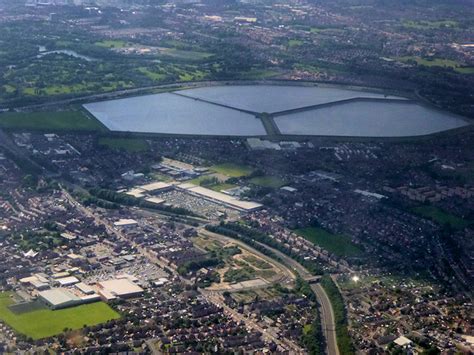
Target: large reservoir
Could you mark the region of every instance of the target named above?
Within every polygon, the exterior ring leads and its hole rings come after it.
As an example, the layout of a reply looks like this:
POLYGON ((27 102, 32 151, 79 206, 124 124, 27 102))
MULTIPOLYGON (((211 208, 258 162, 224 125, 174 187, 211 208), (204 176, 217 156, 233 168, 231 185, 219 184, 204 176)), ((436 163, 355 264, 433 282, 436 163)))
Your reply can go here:
POLYGON ((297 135, 373 137, 400 137, 425 135, 467 126, 469 122, 461 117, 437 110, 403 98, 375 93, 337 88, 269 85, 238 85, 236 86, 211 86, 173 92, 97 102, 83 105, 87 110, 112 131, 188 135, 233 136, 263 136, 268 134, 297 135), (265 118, 265 126, 260 113, 270 113, 265 118), (267 132, 269 126, 275 127, 271 132, 267 132))

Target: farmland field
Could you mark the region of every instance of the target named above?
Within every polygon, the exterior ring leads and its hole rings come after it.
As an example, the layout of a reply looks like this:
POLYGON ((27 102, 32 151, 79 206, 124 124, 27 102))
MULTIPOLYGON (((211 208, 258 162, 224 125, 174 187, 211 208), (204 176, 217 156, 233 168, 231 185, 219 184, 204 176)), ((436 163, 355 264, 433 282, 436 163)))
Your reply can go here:
POLYGON ((249 167, 242 165, 235 164, 231 163, 225 163, 223 164, 215 165, 210 168, 210 170, 230 177, 241 177, 250 175, 252 173, 252 169, 249 167))
POLYGON ((60 131, 74 130, 81 131, 105 131, 105 128, 96 119, 87 117, 82 111, 59 111, 57 112, 36 112, 32 113, 14 112, 9 112, 0 114, 0 128, 11 129, 43 130, 60 131))
POLYGON ((321 228, 314 227, 305 228, 296 230, 294 231, 309 241, 334 254, 338 256, 353 257, 361 255, 362 251, 359 247, 352 243, 351 239, 345 235, 341 235, 333 234, 321 228))
POLYGON ((278 188, 284 185, 285 181, 277 177, 273 176, 259 176, 261 177, 257 177, 250 179, 251 183, 256 185, 265 187, 278 188))
POLYGON ((72 329, 79 329, 86 325, 90 326, 106 322, 110 320, 120 318, 120 315, 106 304, 102 302, 98 302, 54 311, 46 308, 18 314, 13 313, 8 307, 14 301, 10 298, 11 292, 0 293, 0 319, 6 323, 16 331, 34 339, 39 339, 56 335, 62 333, 65 328, 72 329))

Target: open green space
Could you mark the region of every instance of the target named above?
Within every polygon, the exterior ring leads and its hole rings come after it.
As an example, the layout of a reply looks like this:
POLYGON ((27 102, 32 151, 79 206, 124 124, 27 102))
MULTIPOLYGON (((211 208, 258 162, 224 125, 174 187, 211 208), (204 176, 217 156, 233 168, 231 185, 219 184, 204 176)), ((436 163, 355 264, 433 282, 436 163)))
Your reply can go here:
POLYGON ((62 333, 66 327, 73 330, 82 328, 84 325, 91 326, 106 322, 111 320, 120 318, 120 315, 106 304, 102 302, 98 302, 54 311, 46 308, 18 314, 13 313, 8 307, 14 303, 11 297, 12 293, 8 292, 0 293, 0 319, 6 323, 16 331, 34 339, 39 339, 53 336, 62 333))
POLYGON ((354 244, 348 236, 337 234, 333 234, 321 228, 317 227, 307 227, 309 228, 298 229, 294 231, 301 236, 309 241, 334 254, 338 256, 345 257, 353 257, 360 256, 363 252, 358 246, 354 244))
POLYGON ((404 22, 403 20, 403 26, 409 28, 421 30, 419 29, 431 29, 450 28, 454 28, 458 27, 458 22, 456 21, 450 20, 428 21, 424 20, 418 21, 409 20, 405 20, 404 22))
POLYGON ((224 281, 230 283, 237 283, 239 282, 251 280, 255 278, 256 274, 255 270, 251 267, 247 266, 240 268, 232 268, 225 272, 224 277, 224 281))
POLYGON ((259 269, 272 269, 272 265, 271 265, 265 261, 252 255, 245 255, 247 256, 243 256, 242 259, 249 263, 253 266, 259 269))
POLYGON ((176 59, 187 60, 202 60, 207 59, 212 56, 212 53, 199 51, 189 50, 183 50, 175 48, 170 48, 160 47, 160 52, 162 55, 171 57, 176 59))
POLYGON ((437 223, 441 225, 449 224, 452 228, 456 229, 460 229, 464 228, 470 224, 471 222, 460 217, 451 214, 446 212, 441 209, 434 206, 421 206, 413 208, 413 212, 421 216, 432 220, 437 223))
POLYGON ((80 111, 57 111, 55 112, 49 111, 43 112, 8 112, 0 114, 0 127, 7 129, 38 130, 49 130, 53 131, 58 130, 99 131, 106 131, 105 127, 100 124, 96 119, 88 117, 87 115, 80 111))
POLYGON ((133 153, 140 152, 147 150, 149 146, 146 140, 138 138, 126 138, 104 137, 100 137, 98 143, 100 145, 105 146, 111 149, 122 150, 133 153))
POLYGON ((229 177, 242 177, 250 175, 252 173, 253 169, 247 166, 231 163, 223 163, 225 164, 220 164, 209 167, 211 171, 228 176, 229 177))
POLYGON ((474 67, 463 67, 462 64, 456 61, 448 59, 436 58, 425 58, 414 56, 406 56, 397 58, 396 59, 402 62, 408 62, 413 61, 420 65, 428 67, 438 67, 451 68, 457 72, 464 74, 474 74, 474 67))
POLYGON ((96 41, 95 45, 106 48, 121 48, 132 45, 131 43, 121 40, 105 40, 97 42, 96 41))
POLYGON ((232 189, 233 188, 237 186, 237 185, 226 183, 220 183, 216 184, 209 186, 209 188, 215 191, 220 192, 224 190, 232 189))
POLYGON ((285 181, 278 177, 272 176, 258 176, 260 177, 255 177, 249 180, 250 182, 251 183, 256 185, 265 187, 278 188, 282 186, 286 183, 285 181))
POLYGON ((301 40, 294 39, 290 39, 288 42, 288 46, 291 47, 295 47, 303 45, 304 42, 301 40))

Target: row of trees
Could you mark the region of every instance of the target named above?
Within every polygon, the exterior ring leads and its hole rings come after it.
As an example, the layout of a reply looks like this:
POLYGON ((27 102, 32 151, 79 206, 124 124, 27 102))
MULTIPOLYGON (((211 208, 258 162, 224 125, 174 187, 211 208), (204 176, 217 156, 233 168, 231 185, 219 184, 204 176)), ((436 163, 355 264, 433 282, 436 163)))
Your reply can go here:
MULTIPOLYGON (((239 239, 255 248, 263 253, 268 252, 266 248, 257 243, 257 241, 276 249, 295 260, 303 266, 314 275, 322 275, 322 270, 312 262, 304 259, 300 254, 296 253, 282 244, 276 241, 265 234, 241 224, 237 223, 222 223, 218 226, 207 226, 206 228, 211 231, 232 237, 233 238, 239 239)), ((280 259, 276 255, 271 256, 280 259)))

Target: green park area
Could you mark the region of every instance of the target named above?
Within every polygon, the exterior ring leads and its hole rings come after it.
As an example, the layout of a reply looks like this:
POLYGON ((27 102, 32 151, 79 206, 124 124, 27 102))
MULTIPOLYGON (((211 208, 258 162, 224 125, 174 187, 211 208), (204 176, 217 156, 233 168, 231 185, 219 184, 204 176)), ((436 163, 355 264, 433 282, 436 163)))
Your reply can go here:
POLYGON ((14 329, 15 331, 33 339, 39 339, 53 336, 62 333, 66 328, 73 330, 82 328, 84 325, 89 326, 100 324, 111 320, 120 318, 120 315, 105 303, 99 302, 58 310, 52 310, 46 308, 37 309, 20 313, 13 313, 8 307, 15 303, 11 297, 13 294, 9 292, 0 293, 0 319, 14 329))
POLYGON ((449 20, 429 21, 423 20, 419 21, 407 20, 403 22, 403 26, 409 28, 421 30, 428 30, 446 28, 457 28, 459 24, 458 23, 457 21, 449 20))
POLYGON ((358 246, 354 244, 348 236, 337 234, 333 234, 321 228, 317 227, 309 227, 295 230, 295 232, 307 240, 334 254, 338 256, 345 257, 353 257, 360 256, 363 252, 358 246))
POLYGON ((249 181, 253 184, 264 187, 277 188, 282 187, 286 182, 280 178, 279 177, 271 176, 260 176, 250 179, 249 181))
POLYGON ((100 122, 93 118, 88 117, 87 115, 80 111, 45 111, 43 112, 8 112, 0 114, 0 128, 15 130, 39 130, 62 131, 106 131, 105 127, 100 124, 100 122))
POLYGON ((105 40, 97 42, 96 41, 95 45, 106 48, 122 48, 133 45, 132 43, 121 40, 105 40))
POLYGON ((446 212, 436 207, 432 206, 421 206, 413 208, 413 212, 421 216, 432 220, 437 223, 441 225, 446 225, 446 224, 450 225, 453 229, 461 229, 466 227, 472 222, 446 212))
POLYGON ((247 166, 231 163, 225 163, 223 164, 215 165, 211 167, 210 168, 211 171, 228 176, 229 177, 242 177, 250 175, 252 173, 253 169, 247 166))
POLYGON ((104 137, 100 137, 98 143, 99 145, 109 147, 107 148, 118 150, 124 150, 128 152, 133 153, 141 152, 147 150, 149 146, 145 139, 135 138, 126 138, 104 137))
POLYGON ((456 61, 448 59, 434 58, 424 58, 413 56, 406 56, 397 58, 396 59, 402 62, 415 62, 419 65, 430 67, 438 67, 451 68, 455 71, 459 73, 466 74, 474 74, 474 67, 465 67, 460 63, 456 61))

